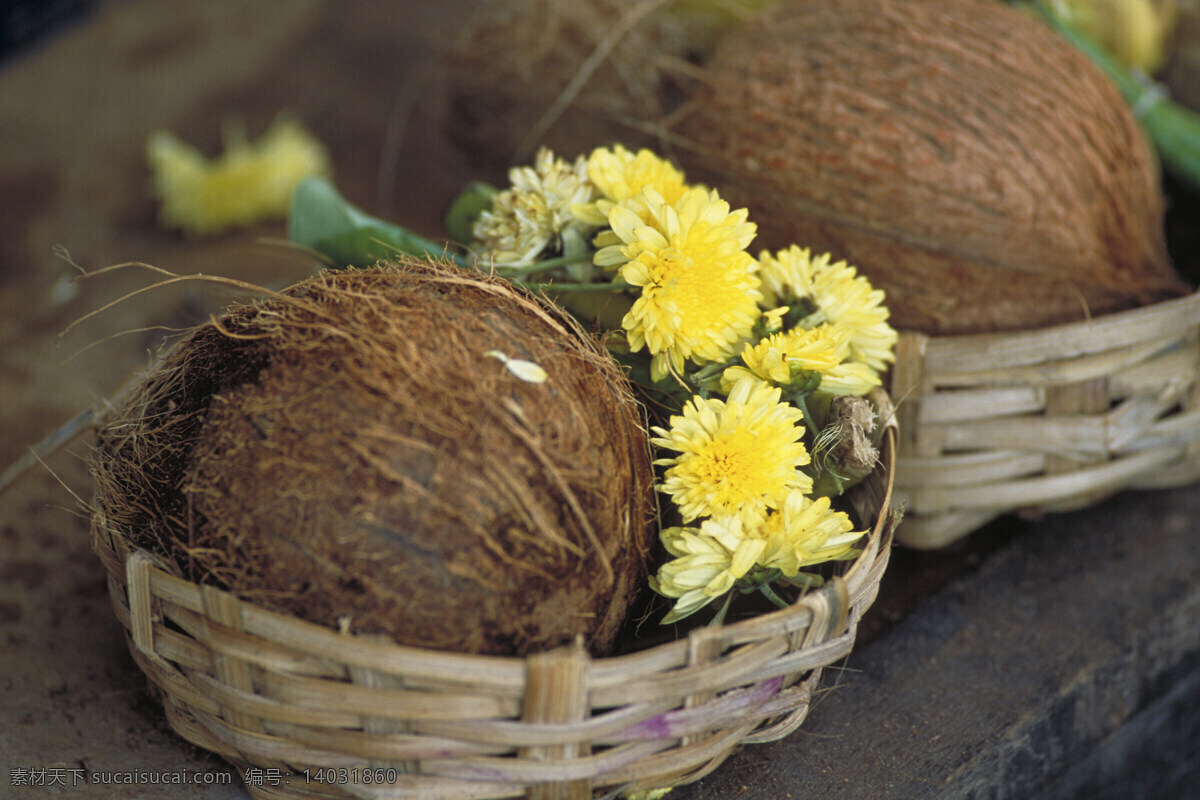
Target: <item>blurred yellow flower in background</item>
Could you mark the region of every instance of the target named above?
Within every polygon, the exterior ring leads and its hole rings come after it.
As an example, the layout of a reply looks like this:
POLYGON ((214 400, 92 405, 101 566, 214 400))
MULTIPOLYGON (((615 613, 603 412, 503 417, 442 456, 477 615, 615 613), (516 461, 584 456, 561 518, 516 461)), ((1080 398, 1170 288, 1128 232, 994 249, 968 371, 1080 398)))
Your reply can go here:
POLYGON ((1178 25, 1180 10, 1178 0, 1049 0, 1048 6, 1052 12, 1091 38, 1127 67, 1138 69, 1147 75, 1153 75, 1165 64, 1171 53, 1172 38, 1178 25))
POLYGON ((329 157, 324 146, 295 120, 276 122, 257 142, 250 143, 240 125, 227 127, 225 153, 210 161, 198 150, 165 131, 154 132, 147 143, 147 157, 152 170, 155 194, 161 202, 160 221, 163 226, 197 234, 209 234, 286 216, 292 193, 303 178, 310 176, 328 177, 331 171, 329 157))

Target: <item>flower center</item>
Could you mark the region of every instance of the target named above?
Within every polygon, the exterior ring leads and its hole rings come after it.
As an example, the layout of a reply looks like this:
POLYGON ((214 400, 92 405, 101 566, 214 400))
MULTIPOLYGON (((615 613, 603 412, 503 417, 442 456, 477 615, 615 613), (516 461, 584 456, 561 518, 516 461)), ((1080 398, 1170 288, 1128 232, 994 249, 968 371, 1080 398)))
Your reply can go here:
POLYGON ((766 458, 756 436, 744 428, 734 430, 714 437, 695 452, 695 473, 700 482, 712 488, 715 504, 735 511, 744 503, 761 495, 767 484, 776 483, 774 473, 776 465, 766 458))
POLYGON ((685 286, 689 283, 687 279, 694 264, 693 259, 685 253, 673 247, 667 247, 657 253, 657 275, 659 285, 677 291, 681 285, 685 286))
POLYGON ((728 277, 726 270, 712 259, 696 258, 684 251, 674 248, 665 248, 656 255, 656 282, 664 300, 668 298, 673 309, 682 316, 682 322, 689 334, 697 334, 717 328, 724 320, 730 290, 726 283, 728 277))

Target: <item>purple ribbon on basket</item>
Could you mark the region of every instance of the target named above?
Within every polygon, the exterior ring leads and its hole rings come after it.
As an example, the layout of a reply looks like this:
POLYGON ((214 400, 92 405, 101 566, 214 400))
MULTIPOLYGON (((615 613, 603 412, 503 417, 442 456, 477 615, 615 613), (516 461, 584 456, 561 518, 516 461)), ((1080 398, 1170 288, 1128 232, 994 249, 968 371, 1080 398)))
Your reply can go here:
POLYGON ((656 715, 633 725, 616 735, 617 740, 667 739, 679 737, 711 728, 713 717, 719 717, 724 720, 738 712, 755 710, 779 693, 783 685, 783 677, 775 677, 760 682, 748 688, 733 690, 713 701, 696 707, 673 710, 656 715))
POLYGON ((668 748, 672 739, 724 726, 733 719, 749 716, 781 692, 785 680, 781 677, 774 677, 745 688, 732 690, 711 701, 691 708, 677 709, 659 714, 623 729, 611 738, 616 746, 585 758, 574 764, 547 762, 520 765, 508 758, 483 756, 425 762, 427 775, 472 780, 489 780, 501 783, 519 783, 531 780, 575 780, 611 771, 668 748))

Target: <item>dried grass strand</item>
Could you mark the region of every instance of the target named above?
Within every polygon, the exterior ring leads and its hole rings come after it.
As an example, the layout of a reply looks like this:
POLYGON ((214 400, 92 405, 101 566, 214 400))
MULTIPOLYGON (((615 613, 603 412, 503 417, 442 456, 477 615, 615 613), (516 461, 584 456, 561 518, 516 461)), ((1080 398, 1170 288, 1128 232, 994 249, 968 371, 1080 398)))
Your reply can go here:
POLYGON ((642 0, 620 14, 589 56, 582 62, 565 87, 520 141, 516 155, 517 160, 527 156, 576 98, 598 68, 610 54, 616 45, 628 32, 648 15, 674 0, 642 0))

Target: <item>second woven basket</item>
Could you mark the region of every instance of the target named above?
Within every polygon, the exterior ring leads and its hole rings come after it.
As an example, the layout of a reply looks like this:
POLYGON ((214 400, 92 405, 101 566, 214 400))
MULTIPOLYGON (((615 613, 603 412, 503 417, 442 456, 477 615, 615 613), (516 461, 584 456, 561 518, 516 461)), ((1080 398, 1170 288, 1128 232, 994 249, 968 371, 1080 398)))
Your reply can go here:
POLYGON ((949 545, 1001 514, 1063 511, 1090 505, 1120 490, 1178 487, 1200 480, 1200 292, 1189 296, 1080 322, 1031 331, 940 337, 901 332, 889 391, 896 402, 901 434, 896 480, 897 500, 907 507, 896 539, 909 546, 928 549, 949 545))

